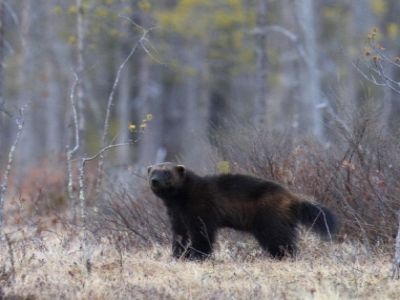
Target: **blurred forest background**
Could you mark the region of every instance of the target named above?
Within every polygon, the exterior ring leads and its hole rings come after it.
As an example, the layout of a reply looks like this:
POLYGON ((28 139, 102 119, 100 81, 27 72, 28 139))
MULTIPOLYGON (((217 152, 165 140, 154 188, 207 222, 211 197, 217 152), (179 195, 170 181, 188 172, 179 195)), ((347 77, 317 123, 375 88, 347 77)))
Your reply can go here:
MULTIPOLYGON (((360 0, 356 1, 268 0, 87 0, 23 1, 0 1, 0 100, 0 170, 2 175, 1 208, 4 204, 4 193, 31 203, 31 211, 44 213, 43 202, 49 207, 71 203, 84 209, 87 191, 91 199, 110 194, 108 199, 123 199, 123 205, 136 202, 124 194, 118 198, 107 188, 100 191, 104 169, 112 184, 124 181, 131 187, 144 188, 146 165, 167 160, 183 162, 199 172, 245 172, 283 183, 295 191, 310 195, 336 209, 343 220, 343 232, 372 242, 393 240, 397 222, 400 162, 398 147, 400 116, 400 26, 398 18, 400 2, 395 0, 360 0), (131 143, 101 152, 104 146, 131 143), (84 176, 83 163, 91 161, 84 176), (111 180, 116 173, 120 181, 111 180)), ((117 214, 121 221, 140 219, 142 214, 138 207, 132 216, 120 216, 123 209, 117 214)))
MULTIPOLYGON (((79 153, 94 153, 100 148, 107 103, 118 68, 143 35, 142 30, 125 18, 130 19, 149 31, 123 69, 112 107, 108 140, 119 141, 141 138, 132 146, 119 148, 108 158, 107 163, 145 165, 160 160, 183 160, 199 165, 206 159, 208 144, 213 145, 216 137, 245 126, 285 134, 288 139, 294 140, 306 135, 316 136, 327 149, 335 139, 333 128, 336 119, 349 120, 367 109, 379 110, 379 118, 388 132, 398 134, 400 115, 399 95, 391 90, 377 87, 365 80, 355 66, 360 59, 364 60, 369 34, 374 27, 378 29, 377 37, 390 58, 398 55, 400 32, 398 18, 400 3, 394 0, 318 1, 195 0, 135 1, 116 0, 42 1, 19 1, 3 1, 1 9, 1 69, 0 162, 3 166, 17 130, 13 117, 23 105, 28 105, 25 114, 25 125, 16 164, 21 174, 44 159, 66 155, 66 144, 72 144, 72 121, 69 95, 76 71, 79 78, 77 97, 81 145, 79 153), (144 125, 142 121, 150 113, 153 119, 144 125), (139 135, 140 125, 146 127, 145 134, 139 135)), ((386 74, 395 79, 400 70, 393 64, 386 74)))
POLYGON ((110 297, 130 298, 141 290, 155 298, 154 292, 176 294, 180 287, 183 298, 194 298, 191 288, 196 286, 202 294, 209 291, 209 281, 216 285, 211 298, 220 298, 222 285, 228 294, 240 289, 240 298, 252 297, 248 290, 250 286, 271 283, 266 294, 277 298, 276 284, 281 285, 283 300, 290 286, 299 298, 298 290, 312 286, 304 283, 304 273, 315 274, 323 296, 328 290, 337 298, 337 280, 345 279, 344 290, 354 286, 350 299, 392 294, 398 299, 397 285, 381 285, 395 245, 394 278, 400 275, 400 147, 400 0, 125 0, 0 0, 0 254, 0 299, 7 293, 39 295, 50 295, 49 299, 63 297, 76 299, 111 293, 110 297), (266 263, 255 242, 236 232, 222 230, 219 249, 210 264, 198 265, 173 264, 167 259, 171 236, 164 206, 150 191, 146 179, 147 166, 161 161, 179 161, 199 173, 240 172, 279 182, 294 192, 314 198, 336 212, 342 225, 336 243, 302 242, 304 267, 289 260, 287 266, 266 263), (207 277, 211 269, 220 275, 215 263, 228 270, 222 279, 207 277), (260 271, 252 271, 247 265, 260 257, 260 271), (233 279, 241 272, 250 278, 241 284, 233 279), (137 277, 137 283, 130 285, 119 276, 125 272, 126 279, 137 277), (161 261, 165 269, 178 271, 164 272, 153 261, 161 261), (334 281, 329 289, 320 275, 334 281), (181 277, 194 279, 183 287, 181 277), (368 273, 370 284, 358 280, 368 273), (91 284, 87 275, 97 271, 91 284), (234 263, 225 265, 224 255, 234 263), (317 261, 328 257, 329 264, 317 261), (197 273, 200 266, 206 274, 197 273), (115 273, 115 281, 107 276, 115 273), (375 294, 367 291, 375 286, 375 294))

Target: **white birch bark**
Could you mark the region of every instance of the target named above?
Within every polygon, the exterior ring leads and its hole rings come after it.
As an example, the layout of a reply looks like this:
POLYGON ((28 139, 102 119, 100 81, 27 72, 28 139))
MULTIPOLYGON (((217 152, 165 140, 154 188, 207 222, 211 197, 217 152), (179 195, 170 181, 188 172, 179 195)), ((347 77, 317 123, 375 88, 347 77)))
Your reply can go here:
POLYGON ((1 153, 7 153, 7 147, 10 142, 10 132, 8 122, 7 122, 12 115, 7 111, 4 96, 4 46, 5 21, 4 17, 5 15, 5 8, 4 1, 0 1, 0 140, 2 141, 0 144, 0 149, 1 153))
MULTIPOLYGON (((31 0, 26 0, 22 8, 21 19, 20 27, 21 25, 21 47, 19 55, 17 79, 19 93, 18 96, 18 107, 24 107, 28 102, 35 99, 29 99, 29 91, 30 87, 28 83, 28 77, 30 74, 30 63, 29 58, 32 44, 30 34, 31 17, 32 13, 31 8, 31 0)), ((18 164, 19 166, 16 170, 18 179, 23 173, 22 167, 27 168, 31 163, 37 159, 36 145, 35 141, 38 137, 34 124, 34 105, 32 105, 30 114, 27 115, 24 120, 26 127, 21 137, 23 141, 24 147, 20 147, 18 150, 18 164)))
POLYGON ((318 138, 322 139, 324 135, 323 129, 321 105, 322 100, 321 96, 320 77, 318 65, 318 49, 316 28, 318 28, 315 18, 314 0, 299 0, 296 1, 300 25, 302 29, 304 38, 304 42, 306 53, 306 78, 303 82, 303 99, 302 110, 300 114, 301 121, 300 126, 304 128, 305 133, 311 133, 318 138))
MULTIPOLYGON (((120 98, 118 100, 117 117, 119 125, 119 141, 129 141, 129 133, 128 128, 130 121, 130 106, 131 92, 130 94, 132 79, 130 75, 131 67, 127 66, 125 75, 121 79, 121 83, 119 87, 118 97, 120 98)), ((126 147, 119 148, 117 153, 118 157, 118 161, 121 165, 126 164, 130 162, 130 148, 126 147)))
POLYGON ((61 126, 60 121, 61 117, 60 108, 60 97, 61 93, 57 86, 57 82, 52 79, 55 78, 55 72, 54 67, 50 61, 45 61, 45 67, 48 80, 47 81, 47 87, 46 87, 48 96, 45 100, 45 114, 46 124, 45 131, 46 139, 45 137, 46 145, 46 154, 58 154, 60 150, 61 141, 60 137, 61 135, 61 126))
MULTIPOLYGON (((5 109, 4 92, 4 31, 4 24, 5 26, 4 19, 4 1, 0 1, 0 130, 1 130, 6 127, 5 126, 5 121, 6 113, 5 109)), ((0 139, 5 140, 5 135, 4 133, 0 133, 0 139)), ((1 148, 0 146, 0 151, 5 151, 1 148)))
POLYGON ((82 2, 82 0, 76 0, 77 14, 76 26, 77 37, 77 41, 76 71, 80 79, 77 88, 77 101, 78 121, 80 136, 81 141, 80 142, 81 153, 85 150, 83 135, 86 126, 85 121, 85 113, 86 107, 85 103, 84 86, 84 79, 83 72, 85 67, 84 64, 84 41, 85 37, 84 26, 84 12, 82 2))
MULTIPOLYGON (((150 97, 150 75, 149 64, 145 52, 141 51, 139 59, 139 67, 137 71, 137 74, 139 82, 139 89, 136 101, 139 107, 139 117, 142 118, 150 113, 154 116, 153 120, 147 125, 146 132, 141 138, 139 142, 139 161, 141 165, 153 164, 155 159, 159 142, 157 139, 158 135, 162 130, 161 124, 162 116, 159 112, 159 108, 155 104, 158 100, 150 97)), ((137 126, 141 124, 136 124, 137 126)), ((138 122, 140 122, 139 118, 138 122)))
POLYGON ((398 220, 399 222, 398 227, 398 231, 396 236, 395 245, 395 256, 393 264, 392 275, 393 279, 399 279, 400 277, 400 209, 398 212, 398 220))
POLYGON ((185 161, 189 162, 195 165, 204 165, 210 155, 207 151, 209 147, 208 137, 209 121, 210 117, 209 88, 207 83, 208 73, 208 66, 206 62, 206 50, 203 46, 199 45, 196 52, 190 51, 187 55, 187 60, 191 62, 195 72, 193 78, 187 79, 187 94, 186 99, 187 103, 186 112, 186 124, 185 129, 186 133, 184 137, 184 155, 185 161), (196 147, 192 147, 195 143, 196 147))
POLYGON ((2 178, 2 181, 0 187, 0 230, 3 230, 4 216, 4 209, 6 193, 8 188, 8 183, 11 170, 14 160, 15 152, 17 148, 20 141, 24 126, 24 115, 25 105, 20 110, 20 114, 16 120, 17 127, 16 136, 14 141, 8 153, 8 158, 6 168, 2 178))
MULTIPOLYGON (((68 144, 67 149, 67 171, 68 181, 67 188, 68 194, 70 201, 75 209, 77 202, 74 196, 73 191, 73 184, 72 161, 72 157, 74 153, 78 151, 80 145, 79 140, 80 142, 79 133, 78 114, 76 106, 75 97, 76 89, 78 82, 78 77, 75 73, 75 79, 71 89, 69 100, 71 105, 72 115, 72 120, 73 120, 72 124, 74 127, 74 131, 72 135, 74 141, 74 145, 72 149, 68 144)), ((73 217, 76 218, 76 212, 73 217)))
POLYGON ((262 126, 265 122, 267 110, 266 96, 267 90, 267 64, 266 41, 266 30, 265 30, 267 23, 267 0, 259 0, 259 3, 257 13, 257 25, 258 29, 255 35, 256 53, 256 91, 255 98, 254 121, 256 126, 262 126))

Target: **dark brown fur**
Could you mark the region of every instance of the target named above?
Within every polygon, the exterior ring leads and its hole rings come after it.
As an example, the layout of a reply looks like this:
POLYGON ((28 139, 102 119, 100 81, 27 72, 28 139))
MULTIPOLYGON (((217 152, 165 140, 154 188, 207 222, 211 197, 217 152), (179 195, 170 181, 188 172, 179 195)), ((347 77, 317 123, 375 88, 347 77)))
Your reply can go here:
POLYGON ((227 227, 252 233, 261 245, 263 249, 268 250, 273 257, 280 258, 287 252, 294 255, 296 248, 297 227, 299 223, 309 226, 322 236, 332 236, 338 227, 334 214, 320 204, 304 201, 292 194, 283 187, 276 183, 245 175, 235 174, 225 174, 201 177, 183 166, 170 163, 163 163, 149 167, 148 172, 149 182, 152 190, 166 205, 171 222, 173 234, 173 256, 178 258, 183 257, 190 259, 203 259, 211 255, 216 232, 220 228, 227 227))

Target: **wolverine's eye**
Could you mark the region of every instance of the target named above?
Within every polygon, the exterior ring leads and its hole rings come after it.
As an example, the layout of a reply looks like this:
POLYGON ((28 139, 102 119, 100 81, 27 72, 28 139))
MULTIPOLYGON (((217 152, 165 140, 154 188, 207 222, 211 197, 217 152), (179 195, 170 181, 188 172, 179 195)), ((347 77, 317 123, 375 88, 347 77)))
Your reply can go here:
POLYGON ((170 180, 172 177, 172 175, 170 171, 164 171, 164 175, 163 173, 165 180, 170 180))

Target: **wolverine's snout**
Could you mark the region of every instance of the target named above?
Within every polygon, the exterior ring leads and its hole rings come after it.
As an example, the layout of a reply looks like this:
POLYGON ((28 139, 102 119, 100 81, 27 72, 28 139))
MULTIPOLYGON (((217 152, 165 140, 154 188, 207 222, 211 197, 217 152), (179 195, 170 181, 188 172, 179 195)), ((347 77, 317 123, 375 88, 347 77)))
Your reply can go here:
POLYGON ((151 174, 149 179, 151 187, 151 188, 155 189, 159 189, 168 188, 171 186, 171 175, 169 172, 159 170, 161 171, 155 171, 151 174))
POLYGON ((160 185, 160 180, 156 178, 152 178, 151 181, 151 186, 155 188, 159 187, 160 185))

